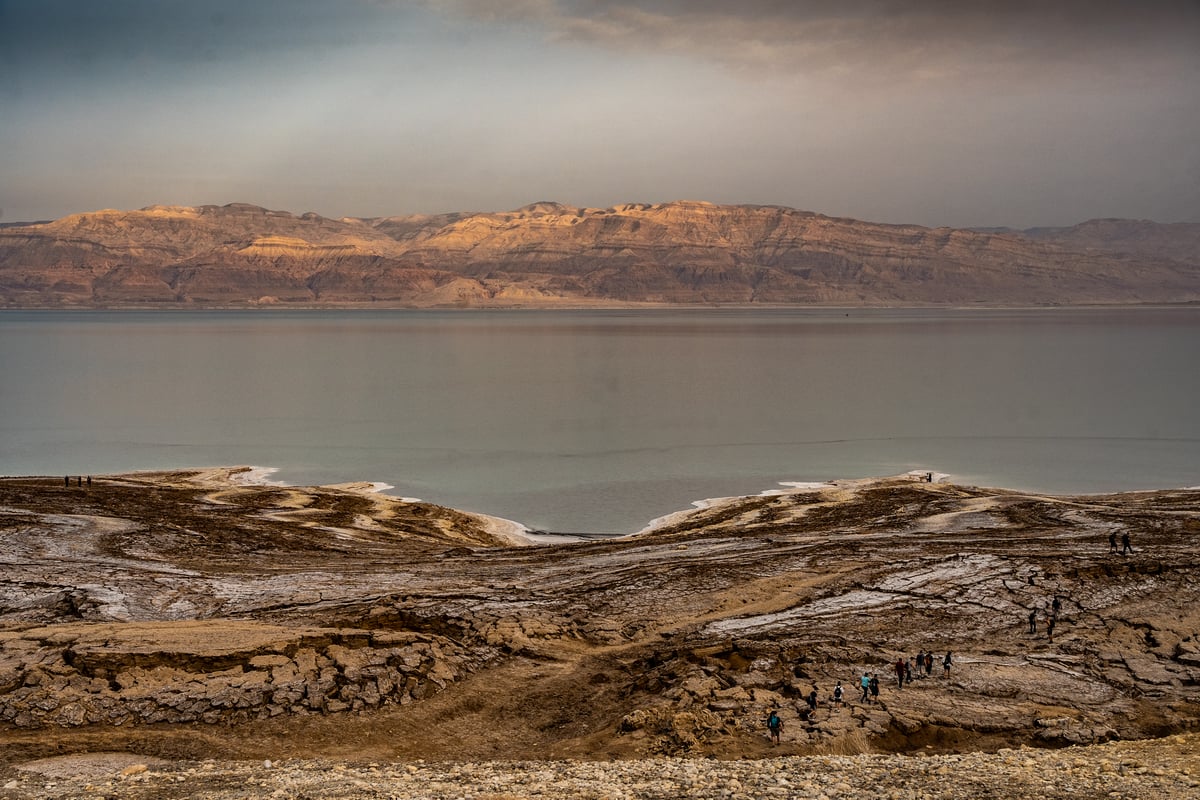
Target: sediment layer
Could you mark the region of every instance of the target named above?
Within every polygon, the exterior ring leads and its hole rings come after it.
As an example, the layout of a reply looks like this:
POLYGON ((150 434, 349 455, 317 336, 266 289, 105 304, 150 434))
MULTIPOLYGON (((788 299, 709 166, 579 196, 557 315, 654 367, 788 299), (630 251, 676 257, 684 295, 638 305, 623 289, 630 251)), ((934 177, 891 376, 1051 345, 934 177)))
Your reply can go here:
POLYGON ((726 757, 871 751, 972 751, 1024 745, 1057 746, 1170 735, 1200 728, 1200 489, 1099 496, 1052 497, 918 480, 917 476, 851 481, 717 502, 636 536, 573 544, 515 546, 474 515, 346 488, 240 485, 221 470, 100 477, 89 486, 65 486, 61 477, 0 479, 0 525, 6 563, 0 583, 0 739, 8 761, 119 745, 170 759, 221 756, 492 759, 706 755, 726 757), (900 688, 891 666, 919 652, 936 653, 935 669, 900 688), (786 721, 779 746, 768 742, 762 722, 773 707, 786 721), (856 683, 864 672, 879 675, 880 697, 863 703, 856 683), (1109 552, 1126 534, 1132 552, 1109 552), (830 702, 839 681, 848 702, 830 702), (948 675, 940 664, 946 651, 954 653, 948 675), (1045 628, 1057 600, 1053 638, 1045 628))

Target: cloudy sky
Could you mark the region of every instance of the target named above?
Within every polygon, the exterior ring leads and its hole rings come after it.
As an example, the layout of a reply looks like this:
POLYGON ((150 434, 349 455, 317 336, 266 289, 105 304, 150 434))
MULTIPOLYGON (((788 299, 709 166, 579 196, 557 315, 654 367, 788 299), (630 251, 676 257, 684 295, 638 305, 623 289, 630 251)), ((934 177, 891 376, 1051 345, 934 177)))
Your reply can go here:
POLYGON ((1200 0, 1008 0, 495 0, 0 0, 0 221, 43 219, 91 209, 241 201, 334 217, 513 208, 542 199, 593 207, 684 199, 783 205, 868 220, 936 225, 1060 225, 1105 216, 1200 222, 1200 0))

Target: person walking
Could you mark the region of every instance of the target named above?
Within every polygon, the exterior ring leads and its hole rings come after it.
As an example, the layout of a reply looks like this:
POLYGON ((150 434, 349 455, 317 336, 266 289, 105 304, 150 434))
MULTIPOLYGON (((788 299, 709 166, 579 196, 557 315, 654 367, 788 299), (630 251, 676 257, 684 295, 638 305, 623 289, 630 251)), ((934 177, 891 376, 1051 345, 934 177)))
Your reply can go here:
POLYGON ((868 673, 864 672, 860 680, 860 682, 862 693, 862 702, 870 702, 870 677, 868 673))
POLYGON ((925 654, 925 658, 924 663, 926 675, 931 677, 932 673, 934 659, 932 651, 927 651, 925 654))
POLYGON ((898 689, 902 689, 904 684, 905 672, 903 659, 898 659, 894 666, 894 670, 898 681, 898 689))
POLYGON ((1127 530, 1122 534, 1122 548, 1121 555, 1134 552, 1130 542, 1130 536, 1127 530))
POLYGON ((1048 617, 1046 626, 1048 638, 1051 643, 1053 640, 1053 636, 1054 630, 1056 623, 1056 617, 1052 615, 1048 617))
POLYGON ((870 679, 869 686, 872 698, 872 702, 878 702, 878 699, 880 690, 880 686, 877 674, 872 674, 870 679))
POLYGON ((1109 538, 1109 542, 1110 546, 1109 551, 1110 554, 1118 552, 1117 541, 1117 534, 1115 530, 1111 530, 1109 538))
POLYGON ((1028 618, 1028 631, 1030 635, 1036 634, 1036 608, 1030 611, 1028 618))
POLYGON ((948 678, 949 677, 952 664, 952 653, 948 650, 943 660, 943 671, 944 669, 943 678, 948 678))
POLYGON ((843 705, 843 701, 844 691, 842 685, 839 680, 836 685, 833 691, 833 701, 834 705, 839 706, 843 705))
POLYGON ((783 723, 777 709, 773 709, 768 716, 766 723, 770 737, 774 744, 780 743, 780 735, 783 727, 783 723))

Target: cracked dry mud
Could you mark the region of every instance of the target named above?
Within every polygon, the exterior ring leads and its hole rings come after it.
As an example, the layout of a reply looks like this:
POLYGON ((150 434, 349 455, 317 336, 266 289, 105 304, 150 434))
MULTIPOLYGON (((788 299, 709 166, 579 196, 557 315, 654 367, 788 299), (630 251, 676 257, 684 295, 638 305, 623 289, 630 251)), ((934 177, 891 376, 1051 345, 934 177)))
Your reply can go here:
POLYGON ((850 791, 901 773, 948 793, 944 775, 995 776, 995 796, 1141 796, 1144 789, 1197 797, 1200 717, 1200 490, 1179 490, 1103 496, 1051 497, 899 478, 838 482, 766 496, 730 499, 667 519, 652 534, 571 544, 516 546, 483 518, 343 487, 240 486, 237 469, 113 476, 66 488, 61 479, 0 479, 0 797, 66 796, 90 790, 115 797, 232 796, 251 778, 279 796, 631 796, 836 796, 829 758, 850 791), (566 789, 570 762, 507 769, 496 760, 585 759, 598 776, 566 789), (891 664, 933 650, 934 671, 899 690, 891 664), (1003 776, 1027 761, 1040 776, 1025 795, 1003 776), (879 701, 860 703, 857 682, 864 671, 879 674, 879 701), (780 745, 769 743, 762 722, 774 706, 786 723, 780 745), (675 794, 634 779, 640 770, 675 777, 675 794), (445 779, 455 768, 441 762, 471 762, 492 777, 445 779), (728 763, 748 756, 785 782, 759 786, 760 770, 728 763), (1112 534, 1129 534, 1134 553, 1109 553, 1112 534), (1052 641, 1045 628, 1055 597, 1061 604, 1052 641), (542 782, 500 777, 540 771, 553 773, 542 782), (829 702, 837 681, 846 686, 846 705, 829 702), (122 777, 116 762, 150 766, 122 777), (803 698, 815 685, 819 703, 811 714, 803 698), (417 784, 404 783, 421 770, 442 770, 417 784), (947 650, 955 655, 947 677, 940 663, 947 650), (429 788, 444 778, 458 793, 429 788))

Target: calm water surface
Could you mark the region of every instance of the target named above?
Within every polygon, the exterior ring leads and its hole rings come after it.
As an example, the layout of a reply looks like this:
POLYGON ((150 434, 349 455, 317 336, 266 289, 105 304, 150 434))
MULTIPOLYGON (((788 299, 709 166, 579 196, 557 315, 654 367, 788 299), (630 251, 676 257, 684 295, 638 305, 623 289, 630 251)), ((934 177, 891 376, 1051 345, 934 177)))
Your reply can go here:
POLYGON ((919 468, 946 472, 964 482, 1059 493, 1200 485, 1200 308, 1012 311, 842 310, 155 312, 0 312, 0 474, 91 474, 172 467, 247 464, 278 467, 277 478, 294 484, 373 480, 394 485, 393 493, 514 519, 537 529, 576 532, 628 532, 700 498, 769 490, 779 482, 893 474, 919 468))

